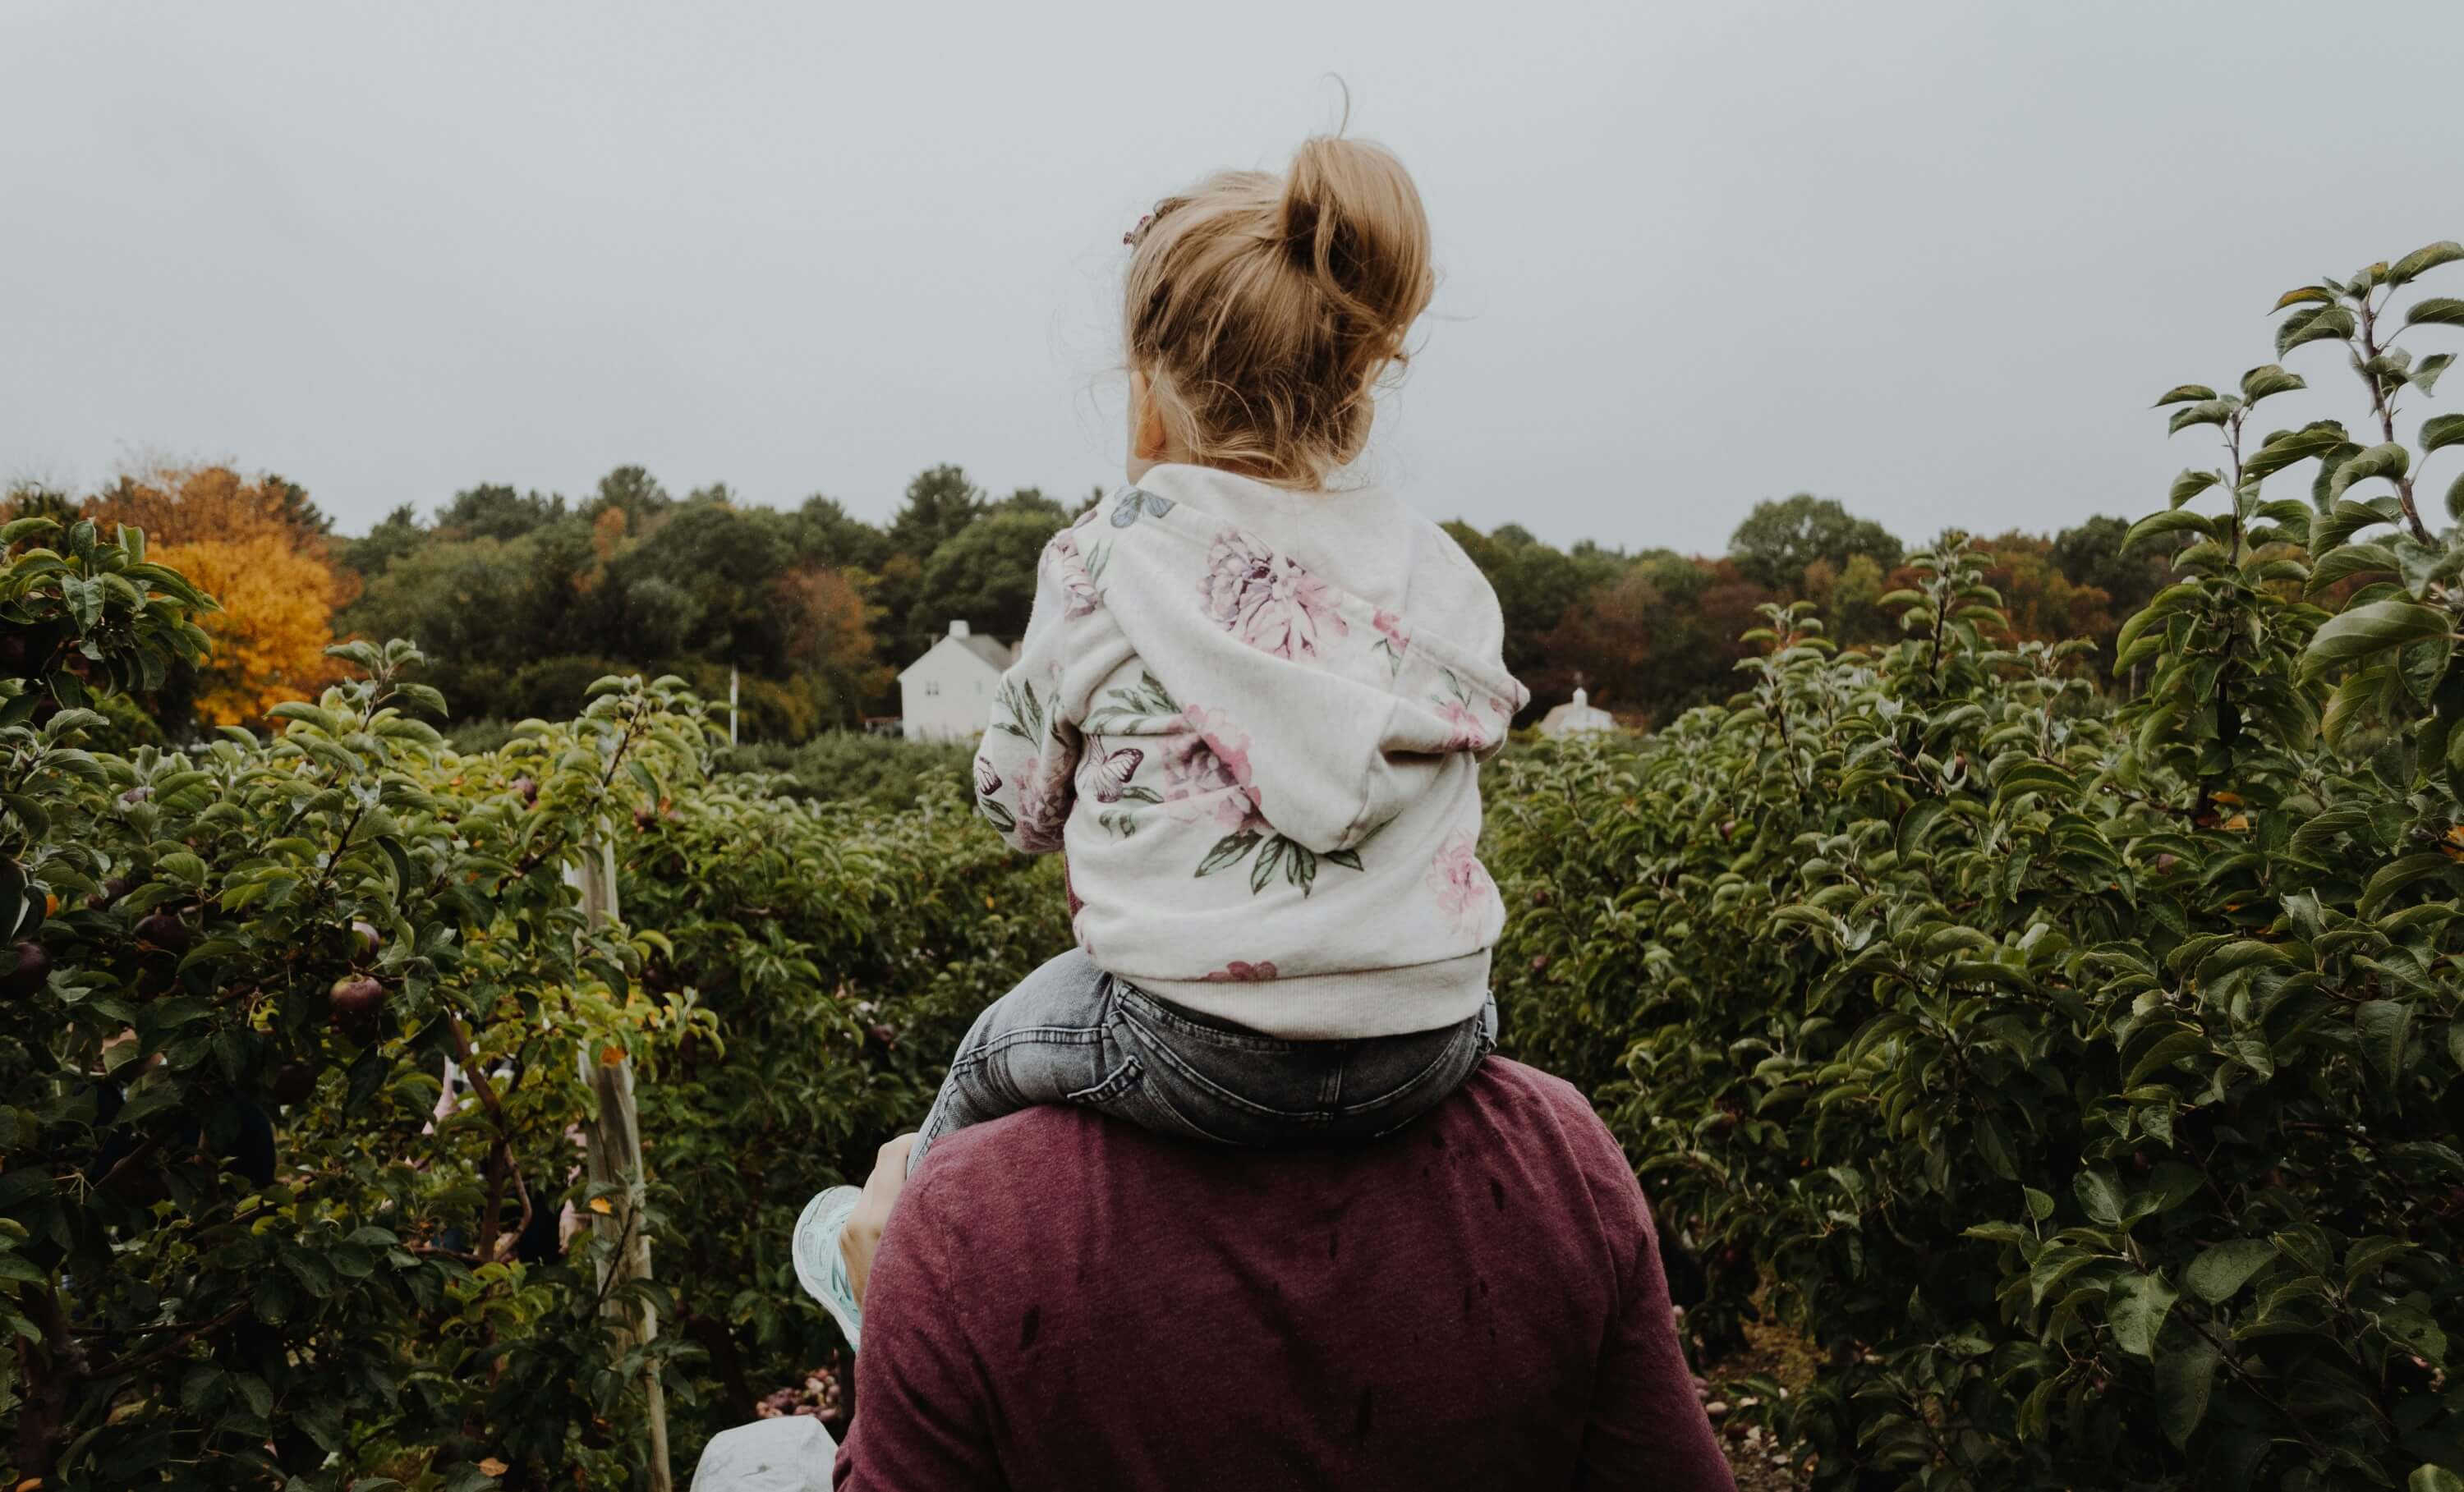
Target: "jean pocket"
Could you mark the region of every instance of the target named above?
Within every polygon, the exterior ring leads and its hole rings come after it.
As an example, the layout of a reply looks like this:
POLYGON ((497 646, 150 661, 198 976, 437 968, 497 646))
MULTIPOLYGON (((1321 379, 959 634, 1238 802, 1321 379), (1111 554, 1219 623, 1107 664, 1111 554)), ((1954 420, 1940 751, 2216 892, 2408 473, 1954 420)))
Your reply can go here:
POLYGON ((1384 1049, 1367 1052, 1346 1076, 1342 1113, 1347 1119, 1373 1124, 1380 1133, 1410 1122, 1452 1094, 1488 1053, 1492 1044, 1484 1020, 1477 1016, 1426 1039, 1398 1039, 1384 1049))
POLYGON ((1138 1057, 1127 1056, 1098 1083, 1067 1095, 1065 1102, 1097 1108, 1112 1105, 1141 1086, 1145 1069, 1138 1057))

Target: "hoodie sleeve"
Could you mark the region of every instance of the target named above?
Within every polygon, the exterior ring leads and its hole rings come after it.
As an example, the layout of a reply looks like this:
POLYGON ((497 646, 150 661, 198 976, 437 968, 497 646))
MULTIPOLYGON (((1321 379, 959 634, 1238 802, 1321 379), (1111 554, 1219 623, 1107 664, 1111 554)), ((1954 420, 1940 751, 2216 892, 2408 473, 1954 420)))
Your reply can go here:
POLYGON ((1030 621, 1017 659, 1001 678, 986 734, 975 762, 977 808, 1011 846, 1034 855, 1059 850, 1075 794, 1074 780, 1084 742, 1080 725, 1094 689, 1130 652, 1118 627, 1104 606, 1099 573, 1090 571, 1074 527, 1056 535, 1042 554, 1030 621))

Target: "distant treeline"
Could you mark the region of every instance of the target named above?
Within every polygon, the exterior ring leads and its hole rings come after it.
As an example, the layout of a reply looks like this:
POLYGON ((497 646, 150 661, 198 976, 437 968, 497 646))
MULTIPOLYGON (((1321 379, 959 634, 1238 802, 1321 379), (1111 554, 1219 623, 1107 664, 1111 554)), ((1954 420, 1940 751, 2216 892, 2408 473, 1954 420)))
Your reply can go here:
MULTIPOLYGON (((789 743, 896 710, 894 675, 957 618, 999 637, 1024 629, 1044 541, 1083 508, 1025 488, 995 499, 951 465, 919 473, 886 526, 863 521, 825 495, 786 510, 741 503, 721 484, 674 496, 639 466, 615 469, 583 500, 488 484, 462 491, 425 518, 404 504, 361 538, 341 538, 303 489, 274 475, 246 478, 222 466, 148 472, 81 497, 20 487, 10 509, 139 524, 225 600, 212 675, 175 683, 156 703, 165 730, 244 721, 323 682, 318 651, 330 636, 412 637, 434 661, 432 676, 461 720, 569 714, 593 678, 615 671, 678 672, 714 698, 724 695, 731 667, 740 670, 747 738, 789 743)), ((1902 583, 1903 540, 1833 500, 1801 494, 1757 504, 1718 559, 1582 542, 1562 551, 1511 523, 1485 534, 1458 521, 1446 527, 1497 587, 1507 625, 1507 664, 1532 688, 1534 714, 1586 685, 1595 702, 1640 724, 1726 694, 1760 603, 1811 598, 1843 644, 1884 640, 1891 626, 1877 603, 1902 583)), ((1989 540, 1999 588, 2020 636, 2111 638, 2169 573, 2158 553, 2123 553, 2123 520, 2100 516, 2048 538, 2015 532, 1989 540)))

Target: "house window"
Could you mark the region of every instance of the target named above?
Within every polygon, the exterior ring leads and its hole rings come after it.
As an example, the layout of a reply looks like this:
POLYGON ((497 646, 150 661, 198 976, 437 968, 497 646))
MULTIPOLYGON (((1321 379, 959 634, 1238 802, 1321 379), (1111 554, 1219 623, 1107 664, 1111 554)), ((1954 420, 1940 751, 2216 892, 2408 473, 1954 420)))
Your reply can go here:
POLYGON ((924 688, 926 697, 936 697, 939 693, 939 686, 937 681, 927 681, 924 688))

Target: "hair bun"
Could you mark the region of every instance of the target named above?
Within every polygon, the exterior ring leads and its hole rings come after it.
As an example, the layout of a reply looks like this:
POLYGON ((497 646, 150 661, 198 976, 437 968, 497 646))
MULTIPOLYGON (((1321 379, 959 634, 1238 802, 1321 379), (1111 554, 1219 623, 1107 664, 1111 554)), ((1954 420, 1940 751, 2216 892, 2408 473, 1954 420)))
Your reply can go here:
POLYGON ((1383 147, 1366 142, 1321 136, 1306 139, 1295 155, 1286 180, 1279 219, 1285 252, 1295 268, 1311 276, 1337 304, 1398 350, 1403 336, 1428 303, 1433 289, 1428 221, 1416 185, 1399 161, 1383 147))

